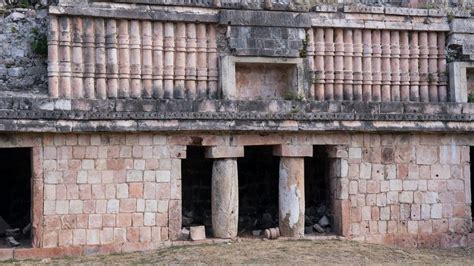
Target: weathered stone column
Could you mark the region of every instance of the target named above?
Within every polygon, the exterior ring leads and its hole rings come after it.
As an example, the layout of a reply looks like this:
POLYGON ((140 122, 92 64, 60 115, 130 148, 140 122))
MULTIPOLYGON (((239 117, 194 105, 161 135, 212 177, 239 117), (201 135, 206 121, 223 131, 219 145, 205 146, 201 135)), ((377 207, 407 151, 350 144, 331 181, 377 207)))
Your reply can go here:
POLYGON ((237 236, 238 230, 238 213, 239 209, 238 190, 238 181, 237 158, 244 156, 244 147, 231 147, 219 146, 217 147, 211 147, 206 150, 206 158, 210 158, 215 159, 213 164, 212 173, 212 195, 211 199, 212 211, 212 225, 214 237, 219 238, 233 238, 237 236))
POLYGON ((305 210, 304 179, 304 157, 310 157, 313 153, 312 146, 303 146, 279 145, 274 148, 273 155, 281 157, 280 161, 279 176, 279 227, 281 235, 287 237, 300 237, 304 236, 305 210))

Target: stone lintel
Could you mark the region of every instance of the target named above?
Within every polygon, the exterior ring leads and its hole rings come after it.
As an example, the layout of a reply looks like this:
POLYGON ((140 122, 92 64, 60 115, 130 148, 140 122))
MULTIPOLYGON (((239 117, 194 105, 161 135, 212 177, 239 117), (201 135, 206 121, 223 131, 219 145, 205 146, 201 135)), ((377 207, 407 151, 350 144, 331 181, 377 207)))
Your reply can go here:
POLYGON ((212 146, 214 147, 210 147, 206 148, 205 153, 205 157, 208 158, 212 159, 229 158, 235 158, 244 157, 244 147, 242 146, 212 146))
POLYGON ((313 155, 313 146, 311 145, 278 145, 273 147, 273 154, 274 156, 287 157, 312 157, 313 155))

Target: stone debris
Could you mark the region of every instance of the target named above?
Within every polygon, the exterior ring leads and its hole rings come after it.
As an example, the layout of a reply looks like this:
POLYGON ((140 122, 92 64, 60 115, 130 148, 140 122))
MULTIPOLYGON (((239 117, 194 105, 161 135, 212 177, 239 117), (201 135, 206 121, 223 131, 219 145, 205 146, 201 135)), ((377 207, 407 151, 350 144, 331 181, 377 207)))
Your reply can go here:
POLYGON ((11 237, 7 237, 6 240, 8 245, 12 247, 16 247, 20 246, 20 243, 17 241, 16 241, 14 237, 10 236, 11 237))
POLYGON ((205 226, 193 226, 191 227, 190 228, 190 236, 191 240, 196 241, 200 240, 204 240, 206 239, 205 226))
POLYGON ((328 220, 327 216, 323 216, 318 222, 318 224, 322 226, 322 227, 326 227, 326 226, 330 225, 329 218, 328 220))
POLYGON ((262 230, 253 230, 252 233, 253 236, 260 236, 262 232, 262 230))
POLYGON ((179 239, 180 240, 189 240, 190 234, 190 230, 186 229, 187 228, 182 228, 180 232, 179 239))
POLYGON ((313 229, 318 233, 325 233, 325 229, 323 228, 318 224, 314 224, 312 228, 313 229))
POLYGON ((264 237, 267 239, 276 239, 280 237, 280 229, 278 228, 269 228, 264 231, 264 237))

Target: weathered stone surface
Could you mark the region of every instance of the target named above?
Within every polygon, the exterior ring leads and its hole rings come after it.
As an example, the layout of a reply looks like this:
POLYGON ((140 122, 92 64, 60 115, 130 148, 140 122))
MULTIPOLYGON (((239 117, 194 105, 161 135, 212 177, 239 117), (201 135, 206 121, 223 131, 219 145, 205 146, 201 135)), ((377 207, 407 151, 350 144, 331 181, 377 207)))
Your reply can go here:
POLYGON ((282 236, 291 237, 300 237, 304 236, 305 208, 304 185, 304 159, 300 158, 280 157, 279 184, 279 227, 282 236))
POLYGON ((238 202, 239 204, 238 195, 238 180, 237 159, 216 159, 213 164, 212 175, 212 225, 214 237, 219 238, 236 238, 238 231, 238 216, 239 211, 238 202))
POLYGON ((206 239, 205 228, 204 226, 194 226, 190 227, 190 239, 194 241, 204 240, 206 239))

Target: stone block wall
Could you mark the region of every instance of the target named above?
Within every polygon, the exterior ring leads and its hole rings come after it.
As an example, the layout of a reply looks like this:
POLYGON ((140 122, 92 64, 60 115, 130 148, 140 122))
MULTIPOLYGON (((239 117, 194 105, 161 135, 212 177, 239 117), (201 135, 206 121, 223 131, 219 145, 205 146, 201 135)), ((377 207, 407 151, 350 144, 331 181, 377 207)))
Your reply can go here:
POLYGON ((66 135, 49 135, 43 138, 44 207, 44 223, 41 247, 47 248, 56 247, 91 245, 122 245, 123 250, 130 250, 154 247, 176 235, 181 226, 180 158, 186 155, 183 147, 167 146, 167 137, 158 135, 146 134, 79 135, 70 134, 66 135))
POLYGON ((353 135, 348 151, 348 191, 350 204, 350 234, 352 238, 381 243, 410 247, 450 247, 467 245, 467 236, 471 229, 471 209, 469 147, 463 139, 456 136, 422 135, 415 136, 405 135, 368 135, 353 135))
MULTIPOLYGON (((0 135, 0 147, 33 147, 33 246, 51 252, 55 250, 86 254, 155 249, 177 239, 181 225, 181 160, 186 158, 186 145, 201 145, 211 147, 219 147, 227 151, 239 148, 243 157, 243 147, 255 145, 280 145, 303 148, 314 145, 325 145, 330 163, 330 190, 336 233, 350 239, 409 247, 453 247, 474 245, 474 237, 471 233, 470 146, 474 146, 473 134, 432 134, 324 133, 255 135, 251 134, 234 135, 188 134, 115 133, 69 134, 42 134, 0 135)), ((22 254, 23 250, 19 250, 14 253, 22 254)))
POLYGON ((0 7, 0 92, 11 91, 18 91, 24 93, 41 93, 47 96, 47 55, 42 53, 47 51, 46 42, 47 28, 47 9, 10 9, 4 10, 0 7), (37 49, 32 48, 35 43, 38 44, 37 49), (43 48, 39 47, 43 44, 43 48))

